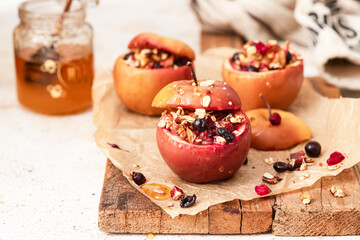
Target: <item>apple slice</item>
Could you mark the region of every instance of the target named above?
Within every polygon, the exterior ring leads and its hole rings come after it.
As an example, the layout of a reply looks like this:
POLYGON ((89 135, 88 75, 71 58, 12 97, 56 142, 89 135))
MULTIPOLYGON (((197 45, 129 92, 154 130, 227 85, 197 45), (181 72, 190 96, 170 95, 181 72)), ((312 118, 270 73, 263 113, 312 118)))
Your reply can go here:
POLYGON ((312 133, 310 129, 306 124, 306 123, 292 113, 276 109, 271 110, 277 113, 281 116, 281 124, 277 125, 271 125, 269 118, 269 114, 268 109, 263 108, 261 109, 256 109, 245 112, 250 121, 251 126, 252 130, 251 141, 251 147, 256 149, 263 150, 282 150, 287 149, 303 141, 307 140, 311 137, 312 133))

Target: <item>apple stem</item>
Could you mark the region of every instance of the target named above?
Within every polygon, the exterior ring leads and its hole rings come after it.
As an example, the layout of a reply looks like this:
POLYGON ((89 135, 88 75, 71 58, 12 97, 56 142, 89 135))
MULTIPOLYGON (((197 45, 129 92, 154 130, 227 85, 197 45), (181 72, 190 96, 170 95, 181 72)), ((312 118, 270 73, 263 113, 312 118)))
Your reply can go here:
POLYGON ((261 92, 260 97, 261 99, 262 97, 262 101, 263 100, 265 104, 268 109, 269 113, 269 116, 271 116, 271 108, 269 104, 261 92))
POLYGON ((193 67, 192 64, 193 63, 189 61, 188 60, 187 65, 189 68, 192 76, 196 85, 197 87, 198 85, 197 78, 193 67))

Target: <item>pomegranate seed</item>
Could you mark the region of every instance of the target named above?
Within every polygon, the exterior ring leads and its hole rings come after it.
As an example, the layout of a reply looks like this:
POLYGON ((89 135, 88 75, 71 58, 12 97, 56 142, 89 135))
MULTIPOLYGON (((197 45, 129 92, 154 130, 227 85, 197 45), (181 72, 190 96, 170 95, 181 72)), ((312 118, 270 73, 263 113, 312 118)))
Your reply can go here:
POLYGON ((266 185, 262 184, 260 185, 255 186, 255 191, 258 195, 262 196, 267 194, 270 193, 270 190, 266 185))
POLYGON ((171 198, 174 200, 178 200, 184 197, 184 192, 179 188, 175 186, 174 186, 170 193, 171 194, 171 198))

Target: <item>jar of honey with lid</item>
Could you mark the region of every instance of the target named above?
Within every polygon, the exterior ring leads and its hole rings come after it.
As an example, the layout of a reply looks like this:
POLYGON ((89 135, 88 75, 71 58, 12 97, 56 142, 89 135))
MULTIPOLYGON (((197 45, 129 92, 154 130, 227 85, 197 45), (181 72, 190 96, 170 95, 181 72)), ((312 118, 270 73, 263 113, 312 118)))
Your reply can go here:
POLYGON ((92 45, 93 35, 93 31, 91 26, 85 22, 86 8, 84 1, 78 0, 73 0, 65 12, 64 7, 70 1, 52 0, 33 0, 22 3, 19 7, 20 24, 15 28, 13 35, 15 55, 15 62, 17 82, 17 93, 19 102, 24 106, 34 111, 47 114, 67 114, 77 112, 85 109, 91 106, 92 101, 91 94, 91 89, 94 76, 93 55, 93 49, 92 45))

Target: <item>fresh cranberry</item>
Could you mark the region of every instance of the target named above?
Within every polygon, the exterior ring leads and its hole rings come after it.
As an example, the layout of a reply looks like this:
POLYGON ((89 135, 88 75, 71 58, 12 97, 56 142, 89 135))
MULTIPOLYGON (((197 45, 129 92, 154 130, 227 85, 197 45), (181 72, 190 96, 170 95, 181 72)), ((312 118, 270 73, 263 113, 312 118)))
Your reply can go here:
POLYGON ((263 184, 255 186, 255 191, 258 195, 262 196, 270 193, 270 190, 266 185, 263 184))
POLYGON ((337 164, 343 161, 345 158, 343 154, 339 152, 336 151, 334 152, 330 155, 330 157, 327 161, 328 166, 336 165, 337 164))
POLYGON ((281 116, 277 113, 272 113, 269 118, 269 120, 272 126, 273 125, 279 125, 281 122, 281 116))

